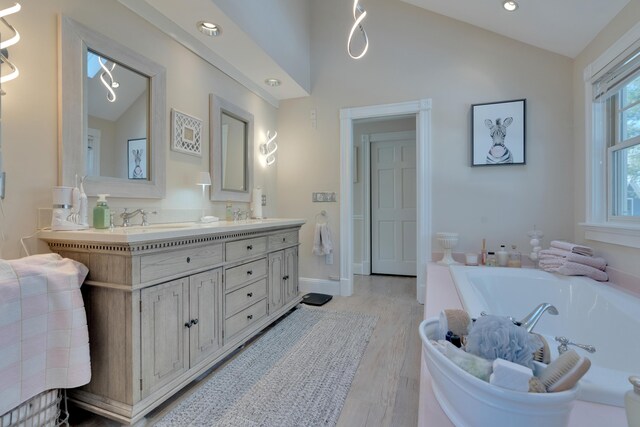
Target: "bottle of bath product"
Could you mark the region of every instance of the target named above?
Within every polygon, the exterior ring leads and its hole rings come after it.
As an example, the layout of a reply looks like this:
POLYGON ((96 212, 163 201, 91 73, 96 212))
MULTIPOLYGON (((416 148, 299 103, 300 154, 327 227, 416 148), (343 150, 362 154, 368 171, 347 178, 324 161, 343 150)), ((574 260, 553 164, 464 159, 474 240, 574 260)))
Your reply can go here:
POLYGON ((504 244, 500 246, 500 249, 496 252, 497 264, 498 266, 502 267, 506 267, 508 264, 508 253, 505 248, 504 244))
POLYGON ((496 257, 495 252, 491 251, 490 250, 487 254, 486 261, 486 266, 496 266, 496 257))
POLYGON ((226 213, 225 217, 226 221, 231 221, 234 219, 233 214, 233 206, 231 202, 227 202, 226 205, 226 213))
POLYGON ((512 245, 512 250, 509 252, 508 257, 508 267, 512 267, 519 268, 521 267, 521 254, 516 249, 516 245, 512 245))
POLYGON ((110 195, 107 194, 99 194, 97 203, 93 210, 93 227, 97 229, 105 229, 109 228, 111 221, 110 210, 107 204, 106 197, 110 195))
POLYGON ((633 385, 633 389, 626 392, 625 397, 625 407, 628 424, 629 427, 635 427, 640 426, 640 377, 636 376, 629 376, 629 382, 633 385))

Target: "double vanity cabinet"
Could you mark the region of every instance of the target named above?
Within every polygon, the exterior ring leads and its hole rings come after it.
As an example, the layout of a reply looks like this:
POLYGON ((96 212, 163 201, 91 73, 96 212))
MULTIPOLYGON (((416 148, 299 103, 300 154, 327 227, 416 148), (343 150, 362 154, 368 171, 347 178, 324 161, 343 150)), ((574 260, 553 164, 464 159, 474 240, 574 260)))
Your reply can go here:
POLYGON ((92 372, 92 382, 67 394, 79 406, 126 424, 134 423, 250 339, 301 301, 298 291, 298 234, 303 220, 252 220, 206 224, 180 224, 70 232, 42 232, 39 237, 47 242, 52 251, 85 264, 90 270, 82 289, 89 330, 92 372))

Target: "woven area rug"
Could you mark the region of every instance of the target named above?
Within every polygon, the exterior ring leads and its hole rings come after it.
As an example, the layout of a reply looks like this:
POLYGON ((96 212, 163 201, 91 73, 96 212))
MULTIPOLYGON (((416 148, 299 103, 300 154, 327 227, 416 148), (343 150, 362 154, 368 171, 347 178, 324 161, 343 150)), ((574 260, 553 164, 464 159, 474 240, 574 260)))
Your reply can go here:
POLYGON ((335 426, 359 364, 377 320, 375 316, 346 312, 338 312, 304 306, 300 307, 258 339, 212 376, 209 380, 161 419, 156 426, 335 426))

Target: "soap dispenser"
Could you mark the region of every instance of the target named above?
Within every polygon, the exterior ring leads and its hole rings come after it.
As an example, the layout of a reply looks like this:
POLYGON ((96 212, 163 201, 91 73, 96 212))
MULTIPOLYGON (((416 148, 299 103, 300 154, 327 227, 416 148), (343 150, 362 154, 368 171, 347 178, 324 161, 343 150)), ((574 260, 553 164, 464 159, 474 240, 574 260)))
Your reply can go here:
POLYGON ((106 229, 110 227, 111 219, 110 210, 107 204, 106 198, 110 194, 98 194, 98 200, 96 205, 93 210, 93 227, 96 229, 106 229))
POLYGON ((633 389, 626 392, 625 397, 625 407, 628 424, 629 427, 640 427, 640 377, 636 376, 629 376, 629 382, 633 385, 633 389))
POLYGON ((506 267, 508 264, 508 252, 507 252, 504 244, 502 245, 501 245, 499 250, 496 252, 497 262, 498 266, 502 267, 506 267))

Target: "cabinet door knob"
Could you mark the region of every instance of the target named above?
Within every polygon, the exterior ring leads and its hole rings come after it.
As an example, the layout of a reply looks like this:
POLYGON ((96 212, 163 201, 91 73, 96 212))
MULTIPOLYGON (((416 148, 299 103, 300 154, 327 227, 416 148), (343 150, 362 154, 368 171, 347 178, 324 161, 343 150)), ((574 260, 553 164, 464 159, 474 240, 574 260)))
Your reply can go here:
POLYGON ((249 320, 251 320, 253 317, 253 315, 248 315, 247 318, 249 320))
POLYGON ((251 276, 252 274, 252 270, 248 270, 247 273, 248 276, 251 276))
POLYGON ((283 280, 288 280, 289 278, 288 274, 287 276, 286 274, 284 277, 283 275, 283 280))
POLYGON ((198 324, 199 320, 197 317, 196 319, 192 320, 192 324, 194 325, 198 324))
POLYGON ((191 327, 191 323, 190 322, 186 322, 184 326, 187 328, 190 328, 191 327))
POLYGON ((247 292, 247 297, 251 298, 253 295, 252 291, 251 293, 250 291, 248 294, 247 292))
POLYGON ((286 238, 284 236, 282 239, 283 244, 284 243, 286 242, 286 238))
POLYGON ((190 263, 191 259, 190 257, 187 257, 186 260, 187 263, 190 263))
POLYGON ((253 246, 252 245, 248 245, 247 248, 247 250, 252 250, 253 248, 253 246))

